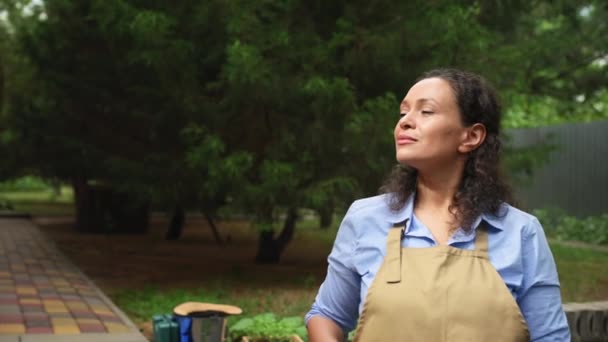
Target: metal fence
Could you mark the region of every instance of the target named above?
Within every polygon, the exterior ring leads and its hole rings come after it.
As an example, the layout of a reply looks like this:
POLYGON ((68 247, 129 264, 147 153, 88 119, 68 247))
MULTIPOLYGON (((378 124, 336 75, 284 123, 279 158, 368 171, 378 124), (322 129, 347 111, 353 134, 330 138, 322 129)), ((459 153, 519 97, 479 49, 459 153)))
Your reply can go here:
POLYGON ((596 215, 608 212, 608 121, 598 121, 594 122, 522 129, 513 129, 506 132, 510 137, 509 145, 515 148, 526 147, 549 142, 557 147, 550 153, 548 162, 534 172, 531 180, 524 185, 514 185, 517 198, 525 209, 548 208, 560 208, 569 214, 582 217, 592 215, 596 215))

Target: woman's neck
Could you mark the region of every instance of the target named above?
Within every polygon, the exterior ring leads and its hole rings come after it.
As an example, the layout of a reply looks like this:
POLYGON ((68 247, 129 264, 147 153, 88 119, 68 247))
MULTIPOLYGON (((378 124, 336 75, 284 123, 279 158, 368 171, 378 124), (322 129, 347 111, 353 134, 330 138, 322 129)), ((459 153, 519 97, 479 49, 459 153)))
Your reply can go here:
POLYGON ((450 206, 453 202, 453 198, 458 189, 463 169, 461 168, 437 168, 434 170, 440 170, 431 173, 418 171, 417 189, 414 206, 414 212, 419 220, 429 229, 436 242, 441 245, 448 245, 451 234, 460 226, 458 220, 457 213, 450 209, 450 206))
POLYGON ((442 168, 432 172, 418 172, 416 199, 415 203, 416 207, 444 212, 448 210, 458 189, 463 171, 462 168, 455 173, 453 169, 442 168))

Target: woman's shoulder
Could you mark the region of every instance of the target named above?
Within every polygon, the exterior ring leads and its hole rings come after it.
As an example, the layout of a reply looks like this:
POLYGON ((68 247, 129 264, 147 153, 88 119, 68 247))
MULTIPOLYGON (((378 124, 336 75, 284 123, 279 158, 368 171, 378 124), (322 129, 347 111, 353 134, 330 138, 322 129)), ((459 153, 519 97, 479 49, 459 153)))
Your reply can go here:
POLYGON ((524 235, 536 234, 538 231, 543 229, 537 217, 530 213, 507 203, 503 203, 496 214, 486 214, 485 219, 492 225, 504 231, 509 232, 517 231, 519 234, 524 235))
POLYGON ((396 215, 390 208, 390 198, 388 194, 377 195, 377 196, 362 198, 354 201, 351 205, 343 219, 342 229, 349 230, 358 246, 365 245, 375 245, 379 243, 384 244, 388 231, 392 226, 391 222, 396 215))
POLYGON ((392 198, 390 194, 381 194, 381 195, 359 199, 353 202, 345 215, 344 220, 368 232, 377 230, 384 235, 393 224, 401 222, 410 216, 411 206, 406 206, 398 210, 391 209, 391 202, 392 198))
POLYGON ((389 198, 387 194, 383 194, 375 196, 368 197, 355 200, 351 205, 347 212, 346 216, 357 217, 374 216, 379 215, 383 215, 390 211, 389 204, 389 198))

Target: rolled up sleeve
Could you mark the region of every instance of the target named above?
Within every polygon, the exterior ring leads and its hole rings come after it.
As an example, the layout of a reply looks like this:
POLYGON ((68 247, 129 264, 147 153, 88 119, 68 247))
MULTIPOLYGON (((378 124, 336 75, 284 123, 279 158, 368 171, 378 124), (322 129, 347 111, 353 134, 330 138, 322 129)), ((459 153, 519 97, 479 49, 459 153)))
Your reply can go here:
POLYGON ((310 311, 306 314, 305 319, 306 325, 313 316, 319 315, 330 319, 337 323, 346 334, 354 328, 358 317, 358 312, 360 288, 360 277, 356 271, 353 262, 353 257, 356 252, 356 234, 352 215, 353 207, 351 206, 344 218, 339 229, 331 252, 328 258, 328 269, 326 277, 320 288, 310 311))
POLYGON ((548 341, 570 341, 570 333, 566 317, 562 307, 559 281, 556 266, 542 227, 537 219, 533 218, 528 224, 522 236, 522 250, 523 278, 522 285, 518 292, 517 300, 530 332, 531 341, 535 342, 548 341))

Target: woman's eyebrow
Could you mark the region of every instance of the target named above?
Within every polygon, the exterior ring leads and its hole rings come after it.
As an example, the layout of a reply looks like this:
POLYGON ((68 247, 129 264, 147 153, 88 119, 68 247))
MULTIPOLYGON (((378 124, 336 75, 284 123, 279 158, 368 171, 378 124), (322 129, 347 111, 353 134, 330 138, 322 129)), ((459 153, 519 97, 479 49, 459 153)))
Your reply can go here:
MULTIPOLYGON (((439 102, 436 100, 432 98, 421 98, 416 100, 417 103, 433 102, 438 105, 439 105, 439 102)), ((400 104, 400 106, 406 105, 408 104, 408 100, 406 99, 404 99, 400 104)))
POLYGON ((432 98, 420 98, 422 99, 418 99, 417 102, 422 103, 429 102, 433 102, 438 105, 439 105, 439 102, 432 98))

